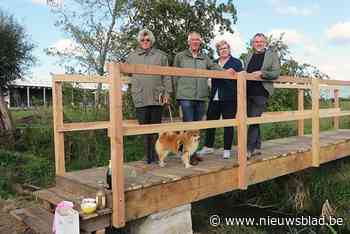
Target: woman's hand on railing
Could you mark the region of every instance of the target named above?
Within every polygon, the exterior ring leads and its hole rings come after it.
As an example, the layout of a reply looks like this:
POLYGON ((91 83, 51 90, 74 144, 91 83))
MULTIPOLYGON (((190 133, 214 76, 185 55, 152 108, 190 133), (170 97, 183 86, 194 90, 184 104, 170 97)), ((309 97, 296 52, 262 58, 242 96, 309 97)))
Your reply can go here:
POLYGON ((234 76, 236 73, 236 71, 232 68, 230 68, 226 70, 230 76, 234 76))

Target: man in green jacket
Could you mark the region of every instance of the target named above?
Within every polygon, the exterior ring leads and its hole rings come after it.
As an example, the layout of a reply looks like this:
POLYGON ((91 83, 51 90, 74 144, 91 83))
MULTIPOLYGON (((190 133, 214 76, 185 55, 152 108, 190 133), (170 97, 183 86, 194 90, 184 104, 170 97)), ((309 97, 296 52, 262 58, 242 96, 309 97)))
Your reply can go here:
MULTIPOLYGON (((267 39, 265 35, 261 33, 257 33, 252 40, 253 52, 249 53, 245 62, 245 71, 265 80, 274 80, 278 78, 280 74, 280 64, 279 57, 276 51, 267 48, 267 39)), ((268 98, 273 92, 273 87, 272 82, 248 81, 247 84, 247 117, 259 117, 266 110, 268 98)), ((260 154, 259 149, 261 149, 261 137, 260 128, 258 124, 249 125, 247 140, 247 148, 248 152, 247 156, 248 158, 254 155, 260 154)))
MULTIPOLYGON (((198 121, 202 120, 205 113, 205 103, 209 97, 208 79, 203 78, 183 77, 175 78, 176 92, 176 98, 181 108, 183 115, 183 122, 194 121, 198 121)), ((218 70, 224 70, 220 66, 212 61, 209 57, 202 53, 201 49, 202 39, 200 34, 196 32, 190 32, 188 35, 188 42, 189 48, 179 53, 175 56, 174 63, 174 67, 199 69, 218 70)), ((195 155, 191 159, 193 164, 197 160, 202 160, 195 155)), ((233 76, 235 72, 232 68, 227 70, 229 75, 233 76)))
MULTIPOLYGON (((131 79, 131 91, 134 104, 136 108, 136 116, 140 124, 152 124, 161 123, 162 109, 162 104, 160 100, 168 104, 169 100, 169 94, 172 90, 171 78, 154 75, 133 75, 131 79)), ((129 54, 126 62, 130 64, 140 64, 151 65, 168 66, 168 58, 166 53, 153 47, 155 41, 155 37, 151 31, 144 29, 139 32, 138 37, 139 46, 129 54)), ((147 158, 147 163, 151 163, 157 161, 157 156, 154 149, 156 137, 156 134, 150 134, 144 136, 144 152, 147 158)))
MULTIPOLYGON (((183 121, 201 121, 205 113, 205 101, 207 101, 209 94, 208 84, 208 80, 203 78, 181 77, 175 79, 176 91, 176 98, 180 105, 181 109, 183 113, 183 121)), ((209 57, 202 53, 201 49, 202 39, 199 33, 195 32, 188 33, 188 42, 189 48, 179 53, 175 56, 174 63, 174 67, 187 68, 201 69, 216 70, 223 70, 220 66, 212 61, 209 57)), ((233 75, 234 74, 234 70, 230 69, 228 74, 233 75)))

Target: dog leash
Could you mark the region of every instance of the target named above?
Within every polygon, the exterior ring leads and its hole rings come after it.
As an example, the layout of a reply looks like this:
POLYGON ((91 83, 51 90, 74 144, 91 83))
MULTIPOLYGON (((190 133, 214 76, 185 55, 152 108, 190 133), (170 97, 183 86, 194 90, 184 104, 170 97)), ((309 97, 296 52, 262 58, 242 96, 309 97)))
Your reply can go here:
POLYGON ((164 98, 163 100, 163 96, 161 93, 159 96, 159 102, 162 106, 166 105, 168 108, 166 109, 168 109, 171 122, 173 122, 172 110, 171 109, 170 103, 165 103, 164 98))

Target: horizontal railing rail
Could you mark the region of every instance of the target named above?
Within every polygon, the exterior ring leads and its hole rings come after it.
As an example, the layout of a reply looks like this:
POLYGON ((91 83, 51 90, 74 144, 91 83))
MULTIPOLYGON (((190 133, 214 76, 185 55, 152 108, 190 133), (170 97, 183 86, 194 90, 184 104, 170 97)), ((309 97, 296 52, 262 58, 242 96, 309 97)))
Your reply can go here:
POLYGON ((231 76, 227 71, 218 71, 158 66, 135 64, 123 64, 111 63, 108 67, 108 76, 60 75, 54 75, 53 82, 53 111, 56 175, 64 175, 65 171, 64 150, 64 133, 66 132, 107 129, 111 144, 113 199, 113 205, 112 222, 115 227, 125 226, 124 176, 123 171, 123 136, 157 133, 168 131, 178 131, 226 127, 233 126, 237 127, 238 147, 238 180, 239 188, 246 189, 248 184, 248 169, 246 156, 247 130, 247 125, 291 121, 298 121, 298 136, 304 135, 304 119, 312 119, 312 166, 318 166, 320 145, 319 132, 319 119, 333 117, 334 121, 334 128, 339 128, 339 117, 350 115, 350 111, 341 111, 339 101, 339 91, 341 87, 350 85, 350 81, 330 80, 320 80, 302 77, 281 76, 276 80, 271 80, 275 88, 281 88, 298 89, 298 111, 266 112, 260 117, 247 117, 246 108, 246 84, 247 80, 268 81, 242 71, 231 76), (232 79, 237 81, 237 114, 235 119, 207 120, 192 122, 181 122, 177 121, 157 124, 141 125, 135 120, 123 120, 122 113, 122 85, 131 81, 133 74, 140 75, 151 75, 171 77, 175 79, 179 77, 186 77, 220 79, 232 79), (109 109, 110 119, 106 121, 65 123, 63 118, 62 82, 91 83, 99 83, 108 84, 109 96, 109 109), (319 109, 320 88, 334 90, 334 108, 319 109), (304 110, 304 90, 310 90, 312 95, 312 110, 304 110))

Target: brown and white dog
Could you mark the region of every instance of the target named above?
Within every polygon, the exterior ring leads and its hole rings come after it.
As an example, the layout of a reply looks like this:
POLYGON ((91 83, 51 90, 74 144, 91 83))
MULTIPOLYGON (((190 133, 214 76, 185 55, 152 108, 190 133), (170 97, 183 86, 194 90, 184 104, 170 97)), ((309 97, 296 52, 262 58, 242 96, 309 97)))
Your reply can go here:
POLYGON ((182 152, 182 160, 186 168, 192 167, 190 164, 190 158, 193 153, 197 150, 199 143, 200 134, 199 130, 189 130, 191 131, 179 132, 180 133, 174 132, 166 132, 160 133, 157 141, 155 147, 156 151, 159 156, 159 163, 160 167, 164 167, 166 165, 164 162, 165 159, 170 152, 172 152, 178 155, 182 152))

